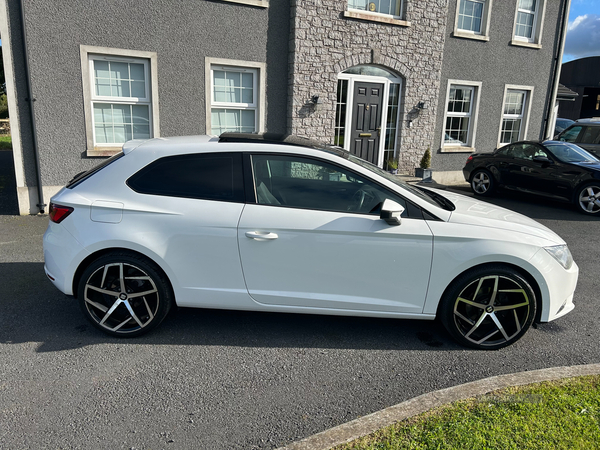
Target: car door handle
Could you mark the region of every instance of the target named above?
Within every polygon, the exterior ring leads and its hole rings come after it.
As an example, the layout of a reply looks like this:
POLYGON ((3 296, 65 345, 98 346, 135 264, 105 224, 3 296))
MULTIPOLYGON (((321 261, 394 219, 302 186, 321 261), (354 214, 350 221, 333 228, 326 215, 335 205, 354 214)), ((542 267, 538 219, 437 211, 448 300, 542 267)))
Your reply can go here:
POLYGON ((278 235, 274 233, 268 232, 252 231, 250 231, 245 233, 246 237, 256 240, 260 241, 273 240, 278 238, 278 235))

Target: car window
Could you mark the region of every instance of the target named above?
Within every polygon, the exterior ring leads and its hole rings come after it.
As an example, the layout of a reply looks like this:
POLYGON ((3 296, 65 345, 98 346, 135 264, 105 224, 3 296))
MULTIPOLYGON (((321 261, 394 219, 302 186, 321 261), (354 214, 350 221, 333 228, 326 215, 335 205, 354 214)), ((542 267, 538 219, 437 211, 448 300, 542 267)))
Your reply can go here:
POLYGON ((571 142, 576 142, 577 138, 581 131, 583 127, 581 126, 574 126, 564 131, 559 138, 560 141, 571 142))
POLYGON ((252 155, 252 164, 257 204, 342 212, 353 212, 367 214, 379 214, 384 200, 389 198, 405 207, 404 217, 408 216, 407 202, 402 198, 366 178, 339 166, 322 161, 298 156, 264 155, 252 155))
POLYGON ((596 158, 585 150, 577 145, 568 143, 563 143, 553 142, 551 143, 545 143, 545 145, 554 156, 562 162, 582 162, 587 161, 596 163, 600 161, 596 158))
POLYGON ((136 173, 127 180, 127 185, 135 191, 144 194, 178 197, 236 202, 244 202, 244 196, 241 154, 235 153, 219 153, 217 154, 203 154, 181 155, 160 158, 136 173))
POLYGON ((600 127, 593 127, 587 126, 589 127, 585 127, 580 143, 589 144, 595 144, 599 143, 600 137, 600 127))

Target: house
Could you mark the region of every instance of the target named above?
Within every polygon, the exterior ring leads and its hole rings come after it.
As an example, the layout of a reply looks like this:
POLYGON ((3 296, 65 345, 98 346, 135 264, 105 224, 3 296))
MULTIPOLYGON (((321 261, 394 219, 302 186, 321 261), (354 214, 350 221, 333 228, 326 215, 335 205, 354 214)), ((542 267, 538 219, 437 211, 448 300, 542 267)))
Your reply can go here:
POLYGON ((219 134, 225 131, 289 133, 335 143, 382 167, 395 158, 402 173, 413 172, 427 147, 432 150, 436 181, 448 182, 458 178, 467 153, 487 150, 516 139, 545 137, 550 126, 559 68, 556 58, 561 55, 568 0, 495 0, 201 0, 172 3, 161 0, 118 0, 37 2, 32 0, 0 0, 0 24, 12 130, 19 206, 21 214, 43 212, 50 197, 75 174, 92 167, 116 152, 127 139, 196 134, 219 134))
POLYGON ((570 102, 560 102, 559 113, 560 117, 575 120, 582 118, 587 118, 600 117, 600 56, 595 56, 574 60, 563 64, 560 78, 560 82, 569 90, 571 91, 570 102))

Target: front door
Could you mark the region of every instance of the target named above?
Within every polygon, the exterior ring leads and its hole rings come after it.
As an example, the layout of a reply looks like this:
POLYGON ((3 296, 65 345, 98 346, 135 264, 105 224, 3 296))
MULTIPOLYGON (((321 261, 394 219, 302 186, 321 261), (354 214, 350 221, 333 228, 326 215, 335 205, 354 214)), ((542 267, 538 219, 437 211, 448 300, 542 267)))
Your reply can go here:
POLYGON ((359 81, 354 82, 354 99, 352 111, 351 153, 374 164, 378 164, 382 115, 382 109, 384 85, 377 83, 370 83, 359 81))

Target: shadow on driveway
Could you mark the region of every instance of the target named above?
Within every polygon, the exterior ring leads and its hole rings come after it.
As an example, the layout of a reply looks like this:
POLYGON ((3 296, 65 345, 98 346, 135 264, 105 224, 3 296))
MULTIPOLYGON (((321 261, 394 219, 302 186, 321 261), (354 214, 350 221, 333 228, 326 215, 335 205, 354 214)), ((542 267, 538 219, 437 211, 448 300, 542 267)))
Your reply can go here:
POLYGON ((180 308, 174 310, 160 326, 147 335, 129 339, 114 338, 106 335, 92 326, 85 318, 79 308, 77 300, 62 294, 46 279, 42 263, 1 263, 0 268, 0 284, 8 294, 0 304, 0 343, 11 344, 38 342, 37 352, 53 352, 104 343, 164 345, 196 345, 274 348, 306 348, 411 350, 460 349, 437 321, 429 321, 273 313, 180 308))

